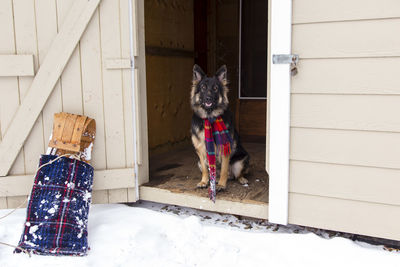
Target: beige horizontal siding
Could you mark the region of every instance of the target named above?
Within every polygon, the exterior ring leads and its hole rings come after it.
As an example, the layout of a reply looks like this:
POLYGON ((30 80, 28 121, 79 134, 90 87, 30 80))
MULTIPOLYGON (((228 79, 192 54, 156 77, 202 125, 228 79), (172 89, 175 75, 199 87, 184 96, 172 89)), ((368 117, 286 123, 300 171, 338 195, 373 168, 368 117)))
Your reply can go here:
POLYGON ((400 94, 400 79, 396 78, 399 74, 400 57, 366 58, 327 59, 308 59, 300 60, 298 64, 299 73, 292 78, 292 93, 299 93, 336 94, 400 94))
POLYGON ((346 199, 396 205, 400 205, 400 196, 399 192, 400 184, 400 170, 376 168, 372 167, 366 167, 310 162, 292 160, 290 166, 291 180, 289 192, 308 194, 312 195, 346 199))
POLYGON ((400 184, 400 98, 400 83, 398 67, 400 63, 400 2, 396 0, 318 0, 300 0, 293 2, 292 53, 299 54, 298 73, 292 80, 291 113, 290 185, 289 222, 303 225, 400 240, 400 232, 397 225, 400 218, 400 198, 398 192, 400 184))
POLYGON ((352 165, 399 169, 400 167, 400 133, 389 133, 361 131, 335 130, 325 129, 291 128, 291 144, 290 159, 308 161, 332 163, 352 165))
POLYGON ((369 57, 381 57, 400 56, 400 19, 391 19, 389 20, 377 20, 340 22, 294 25, 292 28, 292 52, 300 55, 300 58, 306 58, 369 57))
POLYGON ((373 203, 333 198, 316 196, 294 193, 289 193, 289 223, 339 231, 367 235, 396 240, 400 240, 400 230, 398 222, 400 221, 400 207, 398 206, 373 203))
POLYGON ((304 23, 321 22, 334 21, 353 20, 368 19, 387 18, 400 17, 400 1, 396 0, 334 0, 297 0, 293 2, 293 23, 304 23))
POLYGON ((295 127, 327 128, 340 129, 400 132, 400 96, 396 96, 388 95, 384 96, 380 95, 329 95, 307 94, 292 94, 291 101, 291 125, 295 127))

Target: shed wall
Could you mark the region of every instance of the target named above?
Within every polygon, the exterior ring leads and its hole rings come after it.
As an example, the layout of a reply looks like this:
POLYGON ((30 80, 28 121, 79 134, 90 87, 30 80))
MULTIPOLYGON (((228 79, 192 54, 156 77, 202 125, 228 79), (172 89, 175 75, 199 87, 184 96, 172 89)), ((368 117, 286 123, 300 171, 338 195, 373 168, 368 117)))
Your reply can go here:
POLYGON ((190 132, 189 130, 192 114, 189 99, 193 65, 195 53, 194 48, 194 13, 193 0, 164 1, 163 3, 155 0, 147 0, 145 2, 146 52, 147 93, 149 137, 149 148, 151 152, 159 152, 169 150, 173 145, 189 143, 190 132))
POLYGON ((291 127, 289 223, 304 225, 393 239, 400 240, 400 230, 397 225, 400 218, 400 200, 398 190, 400 186, 400 122, 399 117, 400 97, 398 69, 400 50, 400 2, 393 0, 371 0, 365 1, 357 0, 323 1, 301 0, 293 2, 292 52, 300 56, 298 75, 292 78, 291 110, 291 127))
MULTIPOLYGON (((37 167, 40 154, 44 153, 52 130, 54 113, 61 111, 86 115, 96 120, 97 132, 92 158, 93 165, 97 171, 97 176, 113 180, 117 172, 133 184, 133 169, 134 165, 131 72, 130 68, 109 68, 113 60, 130 59, 130 39, 129 0, 103 0, 95 12, 45 106, 42 111, 7 177, 0 177, 3 188, 0 189, 0 208, 13 208, 25 199, 30 190, 33 180, 33 175, 37 167), (15 189, 21 181, 23 190, 15 189)), ((8 55, 23 54, 33 55, 35 72, 39 69, 53 40, 62 27, 65 18, 74 2, 67 0, 40 0, 34 1, 9 0, 0 2, 0 54, 8 55)), ((0 77, 0 141, 5 134, 34 77, 0 77)), ((111 182, 113 190, 98 190, 93 192, 93 202, 100 203, 134 201, 134 188, 127 189, 126 183, 118 190, 117 179, 115 184, 111 182)), ((133 1, 137 5, 143 9, 142 1, 133 1)), ((94 188, 112 188, 104 184, 94 188)), ((139 57, 138 64, 145 64, 139 57)), ((136 83, 143 87, 143 80, 136 83)), ((137 46, 136 50, 145 49, 137 46)))

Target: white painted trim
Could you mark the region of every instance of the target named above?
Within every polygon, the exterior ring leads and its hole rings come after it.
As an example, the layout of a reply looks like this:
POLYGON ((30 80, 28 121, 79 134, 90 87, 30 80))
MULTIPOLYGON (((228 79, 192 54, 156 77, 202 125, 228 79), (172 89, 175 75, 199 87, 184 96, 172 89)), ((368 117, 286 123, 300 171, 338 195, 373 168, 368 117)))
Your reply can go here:
POLYGON ((290 129, 290 68, 289 64, 272 64, 272 54, 291 54, 291 31, 292 9, 292 0, 271 0, 271 55, 269 64, 271 72, 270 79, 270 138, 269 147, 270 151, 269 162, 269 221, 274 223, 283 224, 288 224, 288 199, 289 177, 289 151, 290 129))
POLYGON ((135 200, 138 201, 139 199, 139 195, 138 166, 138 162, 137 133, 138 128, 137 117, 137 111, 136 90, 139 90, 136 86, 136 80, 135 69, 136 65, 135 58, 135 47, 138 47, 135 43, 134 32, 134 30, 136 34, 137 28, 136 29, 133 24, 134 24, 133 20, 137 17, 133 18, 133 13, 137 7, 133 11, 133 0, 129 0, 129 13, 130 25, 129 23, 130 29, 130 46, 131 68, 131 77, 132 99, 132 107, 133 139, 134 161, 134 166, 135 186, 136 184, 135 191, 135 200))
POLYGON ((21 76, 34 76, 34 62, 33 55, 0 55, 0 77, 21 76))
POLYGON ((132 67, 131 59, 129 58, 113 58, 111 59, 106 59, 104 62, 104 64, 105 68, 110 70, 115 69, 115 70, 120 69, 131 69, 132 67))
POLYGON ((197 209, 223 213, 232 214, 262 219, 268 219, 268 203, 253 201, 234 201, 222 199, 219 199, 214 203, 207 198, 189 194, 190 193, 178 193, 163 189, 156 188, 148 186, 140 186, 141 200, 151 201, 154 202, 193 208, 197 209))
MULTIPOLYGON (((123 169, 97 170, 94 171, 93 187, 93 191, 100 190, 123 189, 136 187, 133 175, 134 170, 131 168, 125 168, 123 169)), ((7 197, 22 196, 27 195, 31 192, 34 180, 35 180, 35 174, 28 175, 24 175, 12 176, 0 177, 0 197, 7 197)))

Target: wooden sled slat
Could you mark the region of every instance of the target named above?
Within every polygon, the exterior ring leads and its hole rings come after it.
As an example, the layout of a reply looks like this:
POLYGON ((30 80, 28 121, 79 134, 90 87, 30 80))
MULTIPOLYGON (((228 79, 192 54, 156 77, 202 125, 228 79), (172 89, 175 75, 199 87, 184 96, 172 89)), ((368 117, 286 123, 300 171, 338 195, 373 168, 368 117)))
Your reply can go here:
POLYGON ((54 115, 53 132, 48 147, 53 148, 51 153, 56 155, 71 154, 75 154, 82 160, 90 164, 92 145, 94 142, 96 131, 96 127, 95 120, 85 116, 62 112, 54 115))

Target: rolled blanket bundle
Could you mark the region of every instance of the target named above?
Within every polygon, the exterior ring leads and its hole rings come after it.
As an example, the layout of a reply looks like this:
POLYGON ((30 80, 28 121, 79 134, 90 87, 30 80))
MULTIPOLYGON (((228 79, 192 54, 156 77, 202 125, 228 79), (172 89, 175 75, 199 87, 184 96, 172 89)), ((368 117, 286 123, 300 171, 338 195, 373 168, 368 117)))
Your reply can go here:
MULTIPOLYGON (((70 255, 81 256, 86 255, 88 250, 87 229, 89 208, 91 201, 91 196, 93 180, 93 167, 85 162, 73 158, 63 157, 58 157, 55 155, 42 155, 40 161, 40 166, 53 162, 39 169, 36 175, 34 183, 28 204, 26 220, 21 238, 18 246, 29 252, 42 255, 70 255)), ((15 252, 19 253, 23 250, 17 248, 15 252)))

